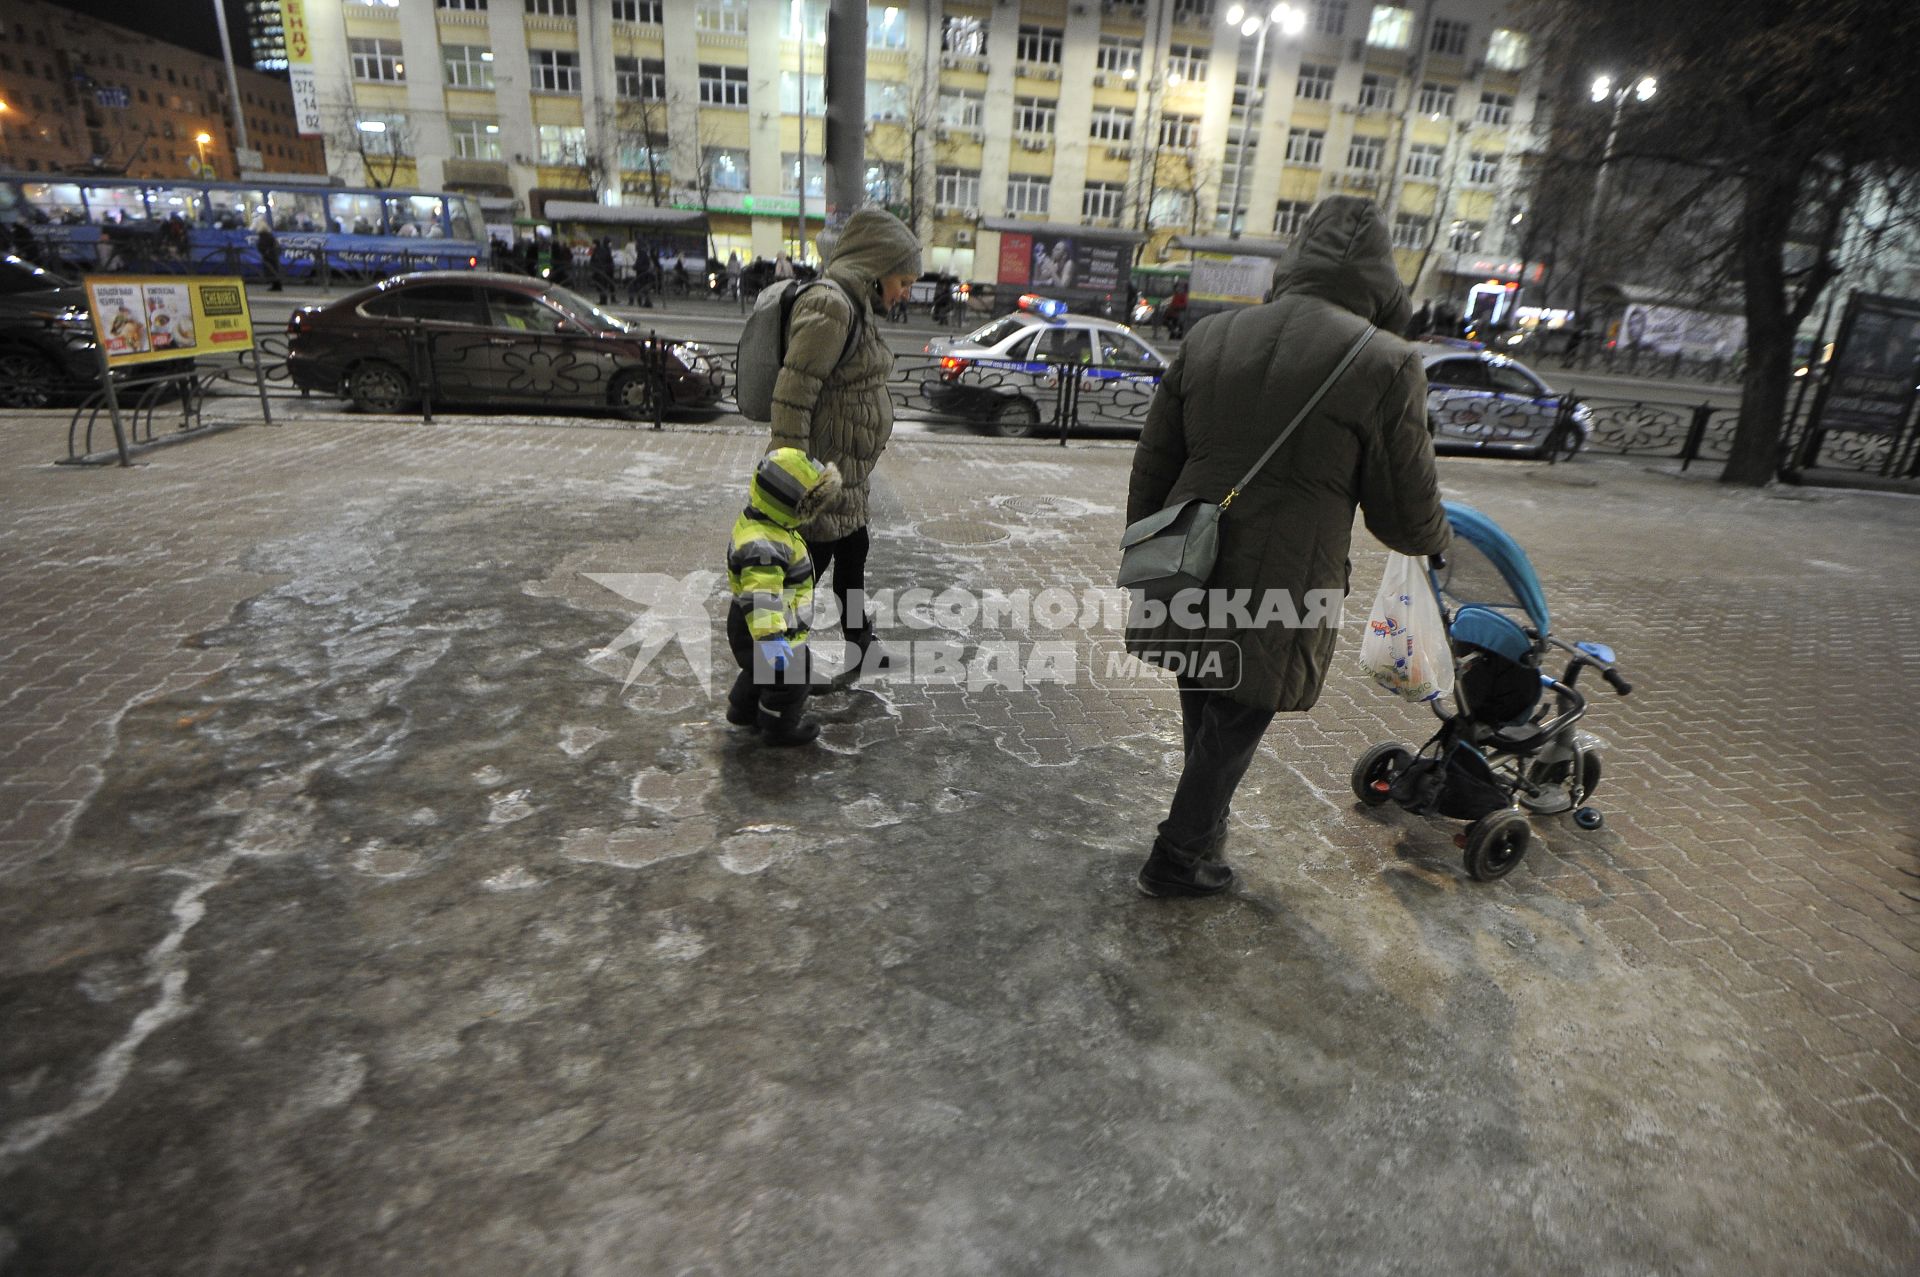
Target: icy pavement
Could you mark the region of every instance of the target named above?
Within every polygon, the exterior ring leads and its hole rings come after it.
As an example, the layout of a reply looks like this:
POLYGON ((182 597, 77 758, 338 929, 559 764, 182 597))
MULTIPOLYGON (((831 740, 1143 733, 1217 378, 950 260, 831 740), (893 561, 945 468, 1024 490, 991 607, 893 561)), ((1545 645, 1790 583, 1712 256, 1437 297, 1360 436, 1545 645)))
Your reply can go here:
MULTIPOLYGON (((1640 690, 1590 719, 1609 747, 1601 833, 1551 821, 1516 875, 1494 886, 1465 881, 1446 825, 1356 809, 1345 773, 1367 743, 1425 734, 1419 719, 1364 684, 1346 647, 1320 708, 1278 721, 1236 807, 1234 896, 1193 904, 1141 901, 1128 886, 1171 785, 1179 733, 1170 690, 1093 676, 1071 686, 874 685, 821 700, 822 747, 774 754, 722 723, 683 648, 669 646, 629 684, 635 648, 612 650, 640 608, 608 579, 713 570, 760 439, 738 427, 651 431, 327 420, 207 438, 130 471, 52 472, 62 422, 15 418, 0 488, 0 1025, 0 1273, 442 1273, 1911 1272, 1919 1247, 1915 809, 1920 738, 1903 692, 1918 676, 1916 502, 1730 493, 1623 465, 1442 464, 1448 491, 1500 517, 1538 563, 1563 630, 1613 642, 1640 690)), ((1131 451, 907 437, 880 469, 873 585, 1077 591, 1109 582, 1131 451)), ((1380 557, 1363 539, 1350 611, 1364 611, 1380 557)), ((975 656, 1004 632, 936 632, 975 656)))

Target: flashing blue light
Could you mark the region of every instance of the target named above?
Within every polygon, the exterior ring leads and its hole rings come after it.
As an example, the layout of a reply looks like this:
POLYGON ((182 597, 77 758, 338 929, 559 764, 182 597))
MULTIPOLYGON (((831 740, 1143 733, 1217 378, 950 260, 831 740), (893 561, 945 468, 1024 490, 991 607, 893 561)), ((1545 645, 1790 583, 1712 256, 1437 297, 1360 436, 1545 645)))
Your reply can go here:
POLYGON ((1055 299, 1048 299, 1032 293, 1019 297, 1018 304, 1020 309, 1049 320, 1056 319, 1066 313, 1068 309, 1066 303, 1055 299))

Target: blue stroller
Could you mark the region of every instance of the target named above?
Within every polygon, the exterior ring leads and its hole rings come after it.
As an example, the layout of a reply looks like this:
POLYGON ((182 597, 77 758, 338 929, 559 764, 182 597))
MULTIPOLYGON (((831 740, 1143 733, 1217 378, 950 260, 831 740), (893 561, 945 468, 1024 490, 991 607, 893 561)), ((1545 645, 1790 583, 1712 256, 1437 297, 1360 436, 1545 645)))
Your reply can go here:
POLYGON ((1452 643, 1456 681, 1453 713, 1432 701, 1441 728, 1417 752, 1397 743, 1375 744, 1352 768, 1352 787, 1360 802, 1374 807, 1390 801, 1415 814, 1433 814, 1470 823, 1457 839, 1470 877, 1483 882, 1502 878, 1520 862, 1532 840, 1529 816, 1571 813, 1578 828, 1600 829, 1604 816, 1588 803, 1601 778, 1601 758, 1594 738, 1574 729, 1588 707, 1576 685, 1582 671, 1591 666, 1622 697, 1632 690, 1615 667, 1613 650, 1598 642, 1565 643, 1551 635, 1548 606, 1532 565, 1520 547, 1490 519, 1470 507, 1443 503, 1455 540, 1447 556, 1430 560, 1430 575, 1452 643), (1558 680, 1541 670, 1553 647, 1567 652, 1571 660, 1558 680))

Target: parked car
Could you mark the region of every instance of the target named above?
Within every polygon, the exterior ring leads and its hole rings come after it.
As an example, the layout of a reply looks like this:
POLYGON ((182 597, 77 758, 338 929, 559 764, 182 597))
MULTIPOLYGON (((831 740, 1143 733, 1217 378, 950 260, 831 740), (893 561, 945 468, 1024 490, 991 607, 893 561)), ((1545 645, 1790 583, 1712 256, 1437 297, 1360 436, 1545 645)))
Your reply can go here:
POLYGON ((667 397, 661 408, 705 408, 722 397, 726 380, 709 349, 695 343, 654 341, 638 329, 567 289, 538 278, 488 272, 457 271, 410 273, 361 290, 325 306, 302 308, 289 319, 288 371, 296 387, 339 394, 364 412, 403 412, 427 390, 435 403, 521 404, 574 409, 606 408, 635 419, 652 415, 661 389, 667 397))
POLYGON ((99 366, 94 332, 87 312, 85 292, 78 284, 11 254, 0 256, 0 408, 44 408, 67 396, 99 384, 99 366))
POLYGON ((1437 452, 1459 455, 1493 454, 1545 458, 1551 446, 1559 457, 1570 457, 1585 445, 1591 428, 1591 414, 1585 405, 1574 404, 1567 431, 1555 442, 1552 431, 1562 412, 1563 397, 1520 361, 1486 350, 1479 343, 1439 338, 1416 343, 1428 377, 1428 416, 1437 452))
POLYGON ((937 376, 922 383, 922 393, 934 410, 955 414, 992 433, 1029 436, 1041 433, 1051 413, 1063 366, 1079 368, 1082 423, 1105 418, 1144 425, 1144 408, 1168 364, 1162 355, 1125 325, 1096 316, 1072 314, 1061 303, 1032 295, 1021 298, 1020 309, 998 318, 957 339, 935 339, 924 346, 925 353, 939 357, 937 376))

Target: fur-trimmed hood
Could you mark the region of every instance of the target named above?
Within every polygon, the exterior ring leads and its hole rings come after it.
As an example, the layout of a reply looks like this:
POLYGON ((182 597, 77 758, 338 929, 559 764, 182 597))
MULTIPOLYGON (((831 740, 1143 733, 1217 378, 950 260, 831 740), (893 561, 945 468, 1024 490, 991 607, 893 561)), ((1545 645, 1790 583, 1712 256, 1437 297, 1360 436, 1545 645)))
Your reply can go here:
POLYGON ((817 461, 798 448, 778 448, 764 456, 758 465, 751 485, 748 508, 783 528, 795 529, 811 521, 841 493, 842 477, 836 465, 817 461))

